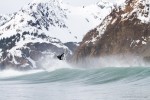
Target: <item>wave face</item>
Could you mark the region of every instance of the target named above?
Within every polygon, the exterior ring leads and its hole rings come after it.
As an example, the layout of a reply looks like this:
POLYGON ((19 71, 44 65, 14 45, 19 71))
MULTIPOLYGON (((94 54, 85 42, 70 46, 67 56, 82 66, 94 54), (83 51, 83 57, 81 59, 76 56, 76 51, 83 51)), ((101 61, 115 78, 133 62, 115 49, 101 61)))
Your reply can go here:
POLYGON ((141 81, 145 79, 149 79, 150 79, 150 68, 146 67, 135 67, 121 68, 110 67, 106 68, 102 68, 86 69, 76 69, 66 68, 58 69, 54 71, 49 71, 51 72, 44 70, 46 71, 39 71, 29 72, 25 74, 22 73, 22 74, 18 72, 18 75, 14 76, 6 77, 1 77, 0 80, 3 81, 7 81, 11 80, 16 81, 22 81, 22 82, 35 84, 39 83, 43 83, 60 82, 66 82, 81 83, 91 85, 104 84, 118 82, 125 82, 129 83, 132 82, 141 81))

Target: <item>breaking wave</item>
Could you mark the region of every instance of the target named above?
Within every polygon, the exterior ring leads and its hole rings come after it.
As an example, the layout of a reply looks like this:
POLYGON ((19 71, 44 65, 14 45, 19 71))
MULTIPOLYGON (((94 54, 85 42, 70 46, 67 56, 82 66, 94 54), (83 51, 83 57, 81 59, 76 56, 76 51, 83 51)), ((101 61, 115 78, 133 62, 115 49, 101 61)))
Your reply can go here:
POLYGON ((17 81, 26 84, 38 84, 42 83, 69 82, 76 84, 85 84, 90 85, 105 84, 118 82, 129 83, 145 81, 148 81, 146 82, 142 82, 145 83, 150 82, 150 69, 149 65, 144 63, 140 58, 136 59, 131 57, 126 60, 122 60, 119 58, 111 57, 108 57, 104 58, 100 58, 100 60, 95 58, 93 59, 87 60, 86 65, 82 64, 81 63, 80 67, 71 67, 72 65, 62 61, 58 61, 53 60, 49 61, 44 61, 43 64, 44 68, 43 66, 40 70, 33 70, 25 72, 21 71, 8 70, 0 72, 0 81, 17 81))
POLYGON ((6 77, 0 78, 0 81, 20 81, 24 83, 33 84, 46 83, 63 82, 70 82, 78 84, 80 83, 85 84, 91 85, 102 84, 117 82, 121 82, 130 83, 145 80, 143 79, 148 79, 148 82, 150 82, 150 68, 135 67, 131 68, 119 68, 111 67, 113 68, 108 68, 90 69, 74 69, 68 68, 58 69, 54 71, 39 71, 35 73, 36 72, 29 72, 25 74, 21 73, 17 74, 16 76, 6 77))

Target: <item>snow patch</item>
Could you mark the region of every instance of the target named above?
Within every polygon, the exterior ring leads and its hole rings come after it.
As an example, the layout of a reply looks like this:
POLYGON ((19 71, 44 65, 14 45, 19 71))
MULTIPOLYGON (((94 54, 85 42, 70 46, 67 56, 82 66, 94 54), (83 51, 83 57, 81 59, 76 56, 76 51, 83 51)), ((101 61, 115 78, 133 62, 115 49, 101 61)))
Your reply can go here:
POLYGON ((144 45, 148 43, 144 41, 142 41, 142 45, 143 43, 144 45))

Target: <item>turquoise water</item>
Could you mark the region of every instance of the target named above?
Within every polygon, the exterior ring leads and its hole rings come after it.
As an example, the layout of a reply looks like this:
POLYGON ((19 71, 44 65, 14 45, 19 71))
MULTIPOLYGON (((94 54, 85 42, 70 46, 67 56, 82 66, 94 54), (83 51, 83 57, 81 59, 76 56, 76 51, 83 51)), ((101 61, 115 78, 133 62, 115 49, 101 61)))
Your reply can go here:
POLYGON ((24 72, 10 71, 12 70, 0 72, 0 100, 150 100, 150 68, 146 67, 112 67, 106 67, 104 68, 90 68, 86 69, 66 68, 62 68, 51 71, 45 70, 34 71, 24 72))

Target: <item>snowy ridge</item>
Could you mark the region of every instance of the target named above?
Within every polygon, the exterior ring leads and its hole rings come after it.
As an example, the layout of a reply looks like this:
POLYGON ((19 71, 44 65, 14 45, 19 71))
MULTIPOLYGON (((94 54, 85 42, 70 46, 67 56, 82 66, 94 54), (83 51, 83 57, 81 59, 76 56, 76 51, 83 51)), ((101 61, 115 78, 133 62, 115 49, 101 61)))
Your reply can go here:
POLYGON ((54 6, 56 5, 54 2, 49 2, 51 3, 44 3, 46 4, 38 3, 40 4, 34 3, 32 3, 25 8, 27 9, 23 9, 18 12, 11 21, 10 21, 4 25, 0 28, 1 31, 0 32, 4 34, 1 34, 1 38, 6 37, 7 37, 7 34, 9 34, 8 37, 17 33, 23 34, 22 33, 25 31, 29 31, 31 33, 43 33, 47 34, 43 31, 47 30, 48 33, 48 27, 49 29, 50 25, 52 26, 65 27, 63 20, 62 20, 65 16, 63 12, 59 7, 59 5, 57 4, 58 6, 54 6))
POLYGON ((136 18, 140 20, 142 24, 143 23, 149 23, 150 21, 150 1, 148 0, 134 0, 129 4, 131 5, 126 5, 124 9, 123 9, 125 12, 126 13, 122 15, 123 19, 121 20, 125 20, 133 15, 135 16, 131 18, 136 18))

